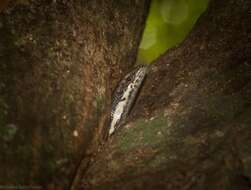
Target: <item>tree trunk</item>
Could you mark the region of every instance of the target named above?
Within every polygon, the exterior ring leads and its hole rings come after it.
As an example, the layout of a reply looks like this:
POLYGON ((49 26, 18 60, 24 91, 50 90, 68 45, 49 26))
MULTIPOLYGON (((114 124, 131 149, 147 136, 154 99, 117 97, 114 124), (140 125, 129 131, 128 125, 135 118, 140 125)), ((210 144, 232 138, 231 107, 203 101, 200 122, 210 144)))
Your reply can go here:
POLYGON ((152 64, 145 84, 126 125, 105 143, 103 139, 109 120, 111 94, 116 84, 134 64, 138 46, 149 4, 148 0, 122 1, 77 1, 73 0, 63 1, 17 1, 11 1, 7 7, 0 15, 0 122, 1 128, 0 151, 0 185, 40 185, 47 189, 67 189, 71 184, 71 189, 78 189, 79 178, 83 175, 81 187, 85 189, 244 189, 250 188, 251 166, 250 161, 251 89, 250 38, 250 16, 251 4, 250 0, 212 0, 206 13, 202 16, 189 36, 180 46, 169 51, 152 64))
POLYGON ((212 0, 209 4, 208 10, 199 20, 193 30, 181 45, 169 51, 152 64, 143 89, 126 125, 112 138, 108 142, 103 149, 94 159, 82 180, 82 189, 146 189, 194 190, 217 189, 221 190, 238 189, 251 189, 250 179, 251 175, 251 143, 250 139, 251 113, 251 65, 250 22, 251 1, 247 0, 212 0))
POLYGON ((81 1, 71 0, 53 1, 47 0, 17 1, 9 1, 8 7, 0 13, 0 119, 1 128, 0 149, 0 185, 8 188, 8 185, 19 187, 28 186, 41 186, 45 189, 68 189, 73 180, 80 162, 94 142, 98 144, 103 139, 102 135, 107 124, 112 90, 120 79, 133 65, 136 58, 138 46, 149 4, 148 0, 126 1, 112 1, 108 0, 98 1, 81 1))

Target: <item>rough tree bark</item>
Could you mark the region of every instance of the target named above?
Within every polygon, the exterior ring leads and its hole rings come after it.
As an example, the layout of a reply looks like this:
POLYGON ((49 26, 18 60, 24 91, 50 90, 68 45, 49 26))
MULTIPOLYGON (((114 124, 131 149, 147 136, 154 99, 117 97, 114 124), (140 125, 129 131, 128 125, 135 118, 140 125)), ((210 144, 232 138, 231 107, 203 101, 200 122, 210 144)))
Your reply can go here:
POLYGON ((251 2, 247 0, 212 0, 207 12, 202 16, 189 36, 180 46, 167 52, 153 64, 143 89, 126 126, 113 137, 104 143, 102 135, 108 121, 111 93, 118 81, 134 64, 138 45, 149 3, 143 0, 127 1, 34 1, 16 1, 11 2, 0 16, 0 107, 1 129, 1 152, 0 159, 1 169, 0 184, 29 184, 42 185, 47 189, 57 189, 68 188, 71 183, 71 189, 78 189, 79 176, 84 173, 80 188, 90 189, 246 189, 250 188, 250 119, 251 109, 250 105, 251 89, 250 41, 250 16, 251 2), (84 160, 88 164, 86 169, 84 160))
POLYGON ((111 93, 117 82, 133 65, 136 58, 138 46, 149 4, 147 0, 114 1, 106 0, 101 1, 55 0, 31 0, 27 1, 13 0, 8 5, 0 14, 0 116, 1 120, 0 159, 0 185, 41 185, 46 189, 68 189, 74 178, 78 166, 92 142, 99 143, 97 139, 102 139, 103 130, 109 117, 111 93))
POLYGON ((145 84, 126 126, 113 138, 109 140, 105 147, 94 159, 82 180, 82 188, 87 189, 163 189, 177 190, 198 189, 202 190, 209 189, 251 189, 250 179, 251 175, 251 143, 250 139, 251 113, 251 38, 250 34, 251 12, 251 2, 247 0, 211 0, 207 12, 200 18, 193 30, 180 46, 170 50, 151 65, 151 69, 145 84))

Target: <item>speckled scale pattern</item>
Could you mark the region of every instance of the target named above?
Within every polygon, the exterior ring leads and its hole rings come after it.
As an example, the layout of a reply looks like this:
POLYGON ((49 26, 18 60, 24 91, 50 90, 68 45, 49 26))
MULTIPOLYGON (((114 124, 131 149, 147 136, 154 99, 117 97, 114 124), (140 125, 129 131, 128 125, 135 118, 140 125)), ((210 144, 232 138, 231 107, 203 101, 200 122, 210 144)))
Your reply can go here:
POLYGON ((119 84, 116 89, 114 93, 113 98, 111 114, 111 123, 109 131, 110 136, 120 124, 125 120, 128 115, 135 100, 139 90, 146 75, 147 71, 147 66, 143 66, 141 65, 139 66, 138 66, 124 77, 119 84))
POLYGON ((127 74, 120 82, 116 88, 116 89, 113 95, 111 116, 112 117, 115 110, 115 108, 118 102, 122 100, 121 99, 125 90, 128 85, 128 84, 132 82, 136 71, 138 70, 136 69, 134 69, 134 70, 127 74))

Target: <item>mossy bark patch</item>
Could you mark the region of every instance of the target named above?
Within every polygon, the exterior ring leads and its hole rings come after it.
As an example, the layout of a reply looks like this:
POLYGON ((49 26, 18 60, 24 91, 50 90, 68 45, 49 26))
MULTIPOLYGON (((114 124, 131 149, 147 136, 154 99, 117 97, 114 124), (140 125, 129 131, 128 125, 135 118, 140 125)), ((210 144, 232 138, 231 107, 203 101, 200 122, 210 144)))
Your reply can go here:
POLYGON ((123 133, 117 136, 116 139, 119 147, 122 151, 126 151, 131 150, 135 148, 147 146, 153 147, 165 141, 165 139, 168 134, 169 129, 169 125, 167 119, 163 117, 159 117, 157 118, 153 118, 150 120, 145 120, 143 119, 139 120, 132 124, 128 124, 124 127, 130 127, 127 129, 123 130, 123 133), (134 125, 131 128, 130 125, 134 125))

